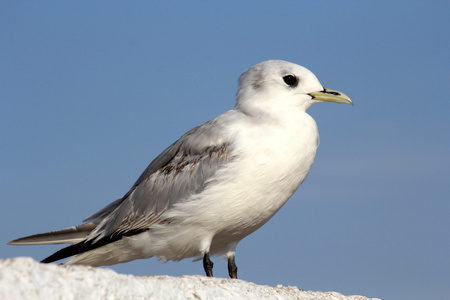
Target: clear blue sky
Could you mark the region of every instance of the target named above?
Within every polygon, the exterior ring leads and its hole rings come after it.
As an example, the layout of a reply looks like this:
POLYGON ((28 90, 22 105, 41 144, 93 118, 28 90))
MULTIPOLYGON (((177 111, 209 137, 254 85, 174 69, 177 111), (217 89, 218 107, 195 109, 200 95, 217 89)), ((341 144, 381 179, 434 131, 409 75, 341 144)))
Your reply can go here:
MULTIPOLYGON (((341 91, 352 97, 355 105, 317 104, 308 111, 318 123, 322 141, 315 162, 307 179, 297 192, 271 221, 239 244, 236 258, 241 279, 261 284, 297 286, 306 290, 336 291, 390 299, 445 299, 450 293, 450 204, 450 123, 449 119, 450 45, 450 1, 229 1, 225 2, 161 1, 1 1, 0 6, 0 195, 1 258, 31 256, 40 260, 61 246, 6 246, 5 242, 25 235, 72 226, 126 192, 151 160, 187 130, 233 108, 238 76, 254 64, 269 59, 283 59, 303 65, 313 71, 324 86, 341 91)), ((114 266, 118 272, 141 275, 154 274, 203 274, 202 263, 187 261, 166 264, 150 259, 114 266)), ((215 257, 215 275, 226 277, 226 262, 215 257)))

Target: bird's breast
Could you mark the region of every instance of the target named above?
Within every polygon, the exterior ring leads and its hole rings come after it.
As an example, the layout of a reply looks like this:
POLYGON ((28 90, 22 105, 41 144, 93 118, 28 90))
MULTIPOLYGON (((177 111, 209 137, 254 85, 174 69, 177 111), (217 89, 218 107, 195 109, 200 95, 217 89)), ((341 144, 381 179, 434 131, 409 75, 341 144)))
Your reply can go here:
POLYGON ((238 134, 234 148, 236 155, 232 162, 218 172, 207 189, 198 196, 206 219, 217 224, 218 235, 233 235, 243 237, 249 234, 264 224, 279 210, 305 179, 314 160, 318 142, 318 132, 314 120, 308 116, 303 121, 292 124, 279 124, 268 126, 255 126, 242 131, 238 134))
POLYGON ((246 168, 236 166, 241 174, 236 176, 242 176, 254 190, 251 191, 259 191, 263 194, 268 196, 260 198, 267 198, 270 203, 274 203, 276 210, 278 205, 283 204, 295 191, 304 180, 308 173, 314 160, 318 143, 318 131, 315 122, 309 117, 304 120, 292 124, 290 123, 277 126, 267 126, 259 128, 243 137, 247 139, 247 143, 242 143, 242 155, 241 164, 246 166, 246 168))

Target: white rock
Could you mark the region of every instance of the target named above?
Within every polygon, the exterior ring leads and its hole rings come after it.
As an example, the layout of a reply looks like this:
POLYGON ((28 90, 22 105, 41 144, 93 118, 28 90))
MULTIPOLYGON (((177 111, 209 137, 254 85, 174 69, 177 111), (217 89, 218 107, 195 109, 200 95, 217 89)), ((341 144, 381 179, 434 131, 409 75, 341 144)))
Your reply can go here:
POLYGON ((302 291, 295 287, 277 285, 276 287, 262 286, 244 281, 219 278, 210 278, 202 276, 184 276, 180 277, 158 276, 136 276, 119 274, 112 270, 80 266, 61 266, 53 264, 41 264, 30 258, 14 258, 10 259, 0 260, 0 299, 98 299, 122 299, 249 299, 318 299, 335 300, 339 299, 364 300, 369 298, 358 296, 345 296, 336 292, 324 292, 302 291))

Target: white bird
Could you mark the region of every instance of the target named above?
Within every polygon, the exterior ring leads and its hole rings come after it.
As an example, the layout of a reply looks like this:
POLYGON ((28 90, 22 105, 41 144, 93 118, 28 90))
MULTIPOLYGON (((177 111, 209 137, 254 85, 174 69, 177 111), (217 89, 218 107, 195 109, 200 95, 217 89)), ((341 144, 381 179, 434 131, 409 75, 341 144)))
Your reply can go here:
POLYGON ((17 245, 74 243, 41 261, 47 263, 73 256, 62 264, 75 264, 96 266, 109 265, 156 256, 165 261, 195 257, 202 260, 206 276, 213 276, 210 255, 218 255, 227 257, 230 278, 237 278, 237 268, 235 262, 235 250, 239 241, 262 226, 284 205, 306 178, 315 158, 316 150, 319 144, 319 135, 315 120, 305 112, 311 105, 318 102, 331 102, 353 104, 349 97, 342 93, 322 87, 315 75, 304 67, 281 60, 270 60, 257 64, 240 75, 235 107, 212 120, 190 130, 153 160, 129 191, 123 196, 86 219, 82 225, 57 231, 34 235, 14 240, 7 244, 17 245))

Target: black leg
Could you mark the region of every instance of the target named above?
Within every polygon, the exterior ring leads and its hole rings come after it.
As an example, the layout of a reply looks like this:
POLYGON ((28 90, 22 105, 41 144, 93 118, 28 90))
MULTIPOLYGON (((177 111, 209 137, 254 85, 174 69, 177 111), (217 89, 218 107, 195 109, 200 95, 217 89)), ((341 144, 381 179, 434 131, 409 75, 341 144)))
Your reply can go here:
POLYGON ((234 255, 228 258, 228 270, 230 278, 238 278, 237 275, 237 271, 238 269, 235 263, 235 257, 234 255))
POLYGON ((205 272, 208 277, 213 277, 213 271, 212 273, 214 263, 210 260, 208 251, 207 253, 204 254, 203 259, 203 265, 205 272))

